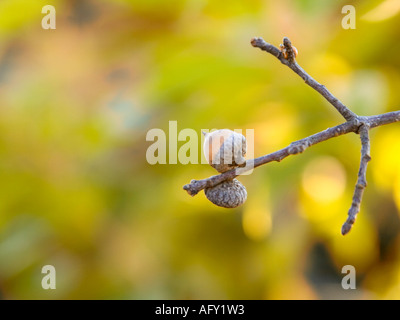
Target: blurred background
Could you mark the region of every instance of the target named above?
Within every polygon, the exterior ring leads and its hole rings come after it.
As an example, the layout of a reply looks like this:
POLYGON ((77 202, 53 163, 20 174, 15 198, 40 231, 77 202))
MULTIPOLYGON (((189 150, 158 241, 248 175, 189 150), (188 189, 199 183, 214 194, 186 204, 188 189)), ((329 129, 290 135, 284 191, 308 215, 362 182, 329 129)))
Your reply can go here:
POLYGON ((238 177, 248 190, 248 202, 236 209, 222 209, 211 204, 202 192, 192 198, 181 187, 192 179, 202 179, 217 173, 208 164, 148 164, 145 151, 153 142, 145 140, 149 129, 160 128, 168 135, 169 121, 177 121, 178 131, 187 128, 196 130, 218 128, 255 129, 255 157, 286 147, 289 143, 343 122, 336 110, 291 71, 272 56, 250 46, 251 37, 258 36, 277 46, 286 35, 299 50, 298 63, 356 113, 369 115, 398 110, 400 94, 400 6, 397 0, 374 1, 282 1, 140 0, 52 0, 1 0, 0 8, 0 298, 6 299, 400 299, 400 125, 394 124, 371 130, 371 161, 368 168, 368 184, 357 221, 352 231, 344 238, 339 231, 346 218, 357 177, 361 146, 357 135, 349 134, 312 147, 303 154, 257 168, 251 175, 238 177), (42 290, 43 265, 54 265, 57 273, 57 290, 42 290), (347 264, 356 268, 357 290, 342 290, 342 268, 347 264), (42 7, 49 4, 56 8, 56 30, 42 30, 42 7), (349 4, 356 7, 356 30, 342 29, 342 7, 349 4))

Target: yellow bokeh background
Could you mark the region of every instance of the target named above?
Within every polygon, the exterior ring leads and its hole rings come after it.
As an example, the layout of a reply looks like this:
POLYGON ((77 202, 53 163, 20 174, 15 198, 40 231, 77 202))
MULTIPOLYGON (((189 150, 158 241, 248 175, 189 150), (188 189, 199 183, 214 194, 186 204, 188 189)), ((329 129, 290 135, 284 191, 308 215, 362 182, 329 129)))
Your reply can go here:
MULTIPOLYGON (((400 299, 400 129, 397 123, 371 130, 371 158, 367 175, 368 185, 355 226, 347 237, 340 234, 341 225, 346 219, 357 177, 361 146, 357 135, 351 134, 326 141, 279 163, 269 163, 238 179, 247 187, 248 199, 244 205, 235 209, 218 208, 209 202, 202 192, 191 198, 181 187, 192 180, 205 178, 216 173, 208 164, 148 164, 145 152, 153 142, 145 140, 147 132, 154 128, 163 129, 170 144, 169 122, 176 121, 178 131, 189 127, 198 133, 200 154, 201 129, 254 129, 254 153, 256 157, 284 148, 292 142, 340 123, 344 120, 331 106, 296 75, 272 56, 250 46, 251 37, 260 36, 277 47, 286 35, 299 50, 298 63, 356 113, 369 115, 398 110, 400 97, 400 8, 397 0, 339 1, 298 1, 124 0, 64 0, 50 1, 56 10, 56 30, 44 30, 41 25, 44 0, 1 0, 0 8, 0 299, 400 299), (57 272, 57 290, 42 290, 43 265, 53 265, 57 272), (357 273, 357 290, 344 290, 341 285, 344 265, 353 265, 357 273), (342 6, 351 4, 356 8, 356 29, 342 29, 342 6)), ((188 141, 178 141, 177 150, 188 141)))

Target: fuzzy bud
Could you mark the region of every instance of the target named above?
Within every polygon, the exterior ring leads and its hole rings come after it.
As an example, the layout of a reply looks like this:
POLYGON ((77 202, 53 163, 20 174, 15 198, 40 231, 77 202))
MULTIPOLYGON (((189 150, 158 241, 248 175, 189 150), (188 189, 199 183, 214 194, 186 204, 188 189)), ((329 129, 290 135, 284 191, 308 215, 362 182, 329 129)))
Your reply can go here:
POLYGON ((246 188, 236 179, 228 180, 223 182, 219 184, 214 187, 209 188, 205 188, 205 194, 208 200, 209 200, 216 205, 221 207, 230 208, 234 208, 239 206, 245 202, 247 198, 247 193, 246 188))
POLYGON ((230 170, 238 166, 245 166, 246 143, 246 139, 243 135, 227 129, 222 129, 208 133, 204 133, 205 137, 203 150, 206 158, 210 165, 215 168, 218 172, 222 173, 230 170))

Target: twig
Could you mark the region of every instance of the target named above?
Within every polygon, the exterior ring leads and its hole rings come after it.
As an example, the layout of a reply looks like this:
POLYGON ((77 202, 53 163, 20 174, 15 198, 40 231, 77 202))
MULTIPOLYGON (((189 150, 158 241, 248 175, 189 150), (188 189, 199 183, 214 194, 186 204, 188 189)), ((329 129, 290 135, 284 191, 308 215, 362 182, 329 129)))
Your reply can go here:
POLYGON ((255 159, 246 161, 246 167, 233 169, 224 173, 201 180, 192 180, 190 184, 188 184, 183 187, 189 194, 193 196, 203 189, 213 187, 225 180, 233 179, 239 175, 244 173, 249 170, 267 163, 275 161, 279 162, 290 155, 295 155, 303 152, 308 147, 337 136, 352 132, 357 132, 359 123, 356 121, 349 121, 337 126, 330 128, 318 133, 292 143, 288 146, 282 149, 255 159))
MULTIPOLYGON (((276 47, 266 42, 262 38, 256 37, 251 40, 252 46, 257 47, 271 54, 281 61, 281 63, 287 66, 291 69, 302 78, 305 82, 307 84, 323 96, 328 102, 332 104, 347 121, 352 120, 358 116, 350 110, 328 90, 327 90, 325 86, 319 83, 304 71, 304 69, 299 66, 294 59, 292 60, 285 59, 281 51, 276 47)), ((291 47, 291 43, 289 39, 285 37, 283 40, 283 44, 285 48, 291 47)))
POLYGON ((361 151, 361 158, 357 181, 353 197, 352 204, 348 212, 348 217, 346 221, 343 225, 341 231, 343 235, 346 235, 351 229, 355 221, 357 215, 360 210, 361 203, 363 194, 365 189, 367 185, 366 175, 368 162, 371 161, 370 150, 369 128, 368 124, 364 124, 359 128, 359 132, 362 146, 361 151))
POLYGON ((395 111, 383 114, 371 116, 359 116, 351 111, 322 85, 317 82, 302 69, 295 61, 295 52, 289 39, 285 37, 283 40, 283 48, 285 51, 285 55, 276 47, 266 42, 260 38, 253 38, 251 44, 271 54, 291 69, 297 74, 311 87, 323 96, 327 101, 331 103, 347 121, 343 123, 292 143, 287 147, 277 151, 251 160, 246 160, 246 167, 236 168, 231 170, 202 180, 193 180, 188 184, 183 187, 192 197, 205 188, 213 187, 224 181, 233 179, 251 169, 273 161, 280 161, 291 155, 295 155, 301 153, 311 146, 329 139, 352 132, 360 135, 362 145, 360 166, 352 203, 348 213, 348 217, 342 228, 342 234, 345 235, 350 231, 360 210, 362 197, 367 184, 366 179, 367 164, 371 160, 370 153, 370 147, 369 130, 376 127, 400 121, 400 111, 395 111))
POLYGON ((212 176, 208 178, 200 180, 193 180, 188 184, 183 187, 192 197, 205 188, 213 187, 224 181, 232 179, 249 170, 274 161, 279 162, 290 155, 295 155, 303 152, 307 148, 320 142, 322 142, 338 136, 346 134, 351 132, 358 133, 361 125, 365 124, 369 129, 388 124, 400 121, 400 111, 396 111, 379 115, 366 117, 360 117, 354 120, 349 121, 297 141, 282 149, 266 155, 250 160, 246 160, 246 167, 242 168, 236 168, 221 174, 212 176))

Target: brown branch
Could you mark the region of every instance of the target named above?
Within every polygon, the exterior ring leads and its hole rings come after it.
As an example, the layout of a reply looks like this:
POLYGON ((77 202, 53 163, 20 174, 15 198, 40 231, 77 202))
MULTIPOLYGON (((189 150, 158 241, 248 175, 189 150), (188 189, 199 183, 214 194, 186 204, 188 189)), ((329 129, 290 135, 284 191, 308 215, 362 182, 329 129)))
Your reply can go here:
POLYGON ((213 187, 224 181, 232 179, 249 170, 274 161, 279 162, 290 155, 295 155, 303 152, 307 148, 318 143, 328 140, 332 138, 352 132, 357 133, 359 132, 359 128, 365 124, 369 129, 391 123, 400 121, 400 111, 396 111, 375 116, 363 117, 358 117, 352 121, 348 121, 339 125, 294 142, 284 148, 269 154, 253 159, 246 161, 246 167, 233 169, 229 171, 200 180, 193 180, 188 184, 183 187, 192 197, 205 188, 213 187))
MULTIPOLYGON (((370 128, 373 128, 384 125, 389 124, 400 121, 400 111, 392 111, 394 112, 390 112, 383 114, 367 117, 367 121, 363 122, 367 122, 370 128)), ((365 120, 365 117, 359 117, 359 118, 362 122, 364 118, 365 120)))
MULTIPOLYGON (((281 51, 276 47, 266 42, 262 38, 256 37, 251 40, 252 46, 259 48, 271 54, 281 61, 281 63, 287 66, 291 69, 302 78, 305 82, 307 84, 323 96, 328 102, 332 104, 343 117, 348 121, 353 119, 358 116, 350 110, 339 100, 331 93, 327 90, 325 86, 319 83, 309 75, 298 65, 294 59, 285 59, 281 51)), ((289 39, 285 37, 283 40, 283 44, 285 48, 291 47, 291 43, 289 39)))
POLYGON ((283 47, 285 55, 276 47, 266 42, 260 38, 253 38, 251 44, 271 54, 291 69, 303 79, 307 84, 318 92, 329 102, 334 106, 347 121, 343 123, 292 143, 288 146, 280 150, 251 160, 246 160, 246 167, 236 168, 231 170, 202 180, 193 180, 188 184, 183 187, 192 197, 205 188, 213 187, 224 181, 233 179, 239 175, 247 171, 273 161, 280 161, 291 155, 295 155, 301 153, 311 146, 329 139, 352 132, 359 134, 362 146, 361 151, 361 158, 358 178, 353 197, 352 205, 348 213, 348 218, 342 227, 342 234, 345 235, 350 231, 360 210, 362 197, 367 184, 366 179, 367 164, 371 160, 370 153, 370 147, 369 130, 376 127, 400 121, 400 111, 395 111, 383 114, 371 116, 359 116, 352 112, 335 97, 322 85, 317 82, 302 69, 295 61, 295 52, 288 37, 283 39, 283 47))
POLYGON ((202 180, 193 180, 188 184, 183 187, 192 197, 203 189, 213 187, 226 180, 230 180, 247 171, 267 163, 275 161, 279 162, 290 155, 295 155, 303 152, 307 148, 320 142, 325 141, 331 138, 351 132, 357 132, 358 130, 359 122, 354 120, 353 121, 349 121, 337 126, 330 128, 318 133, 292 143, 288 146, 280 150, 254 159, 246 161, 246 166, 242 168, 236 168, 218 175, 212 176, 202 180))
POLYGON ((361 203, 363 194, 365 189, 367 185, 366 175, 368 162, 371 160, 370 153, 370 147, 369 128, 368 124, 364 124, 359 128, 359 132, 362 146, 361 151, 361 158, 357 182, 356 184, 351 206, 348 212, 348 217, 346 221, 343 225, 341 231, 343 235, 346 235, 351 229, 355 221, 356 217, 360 210, 361 203))

